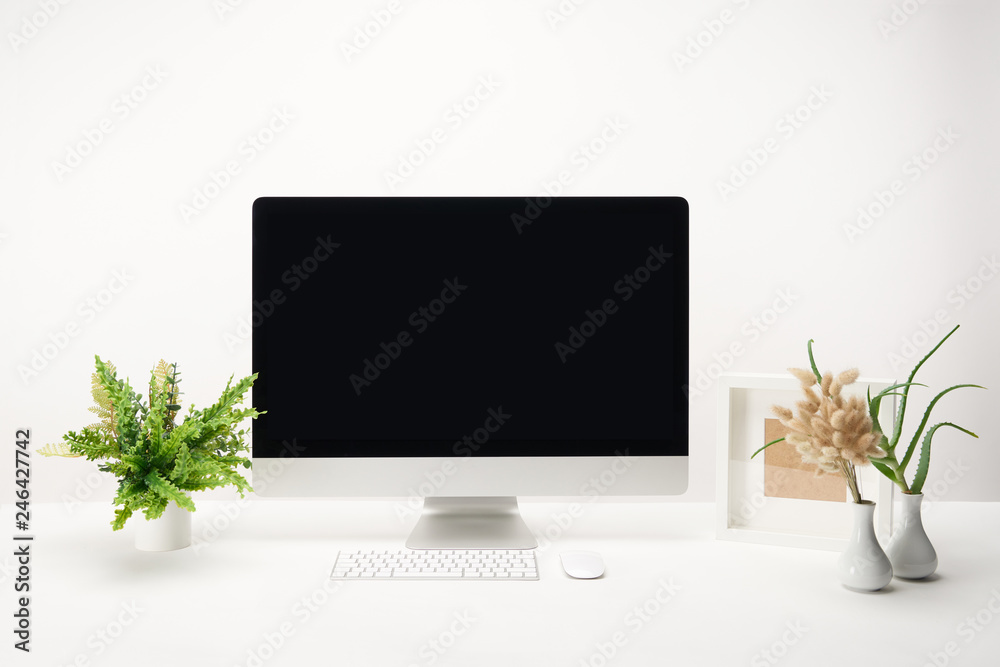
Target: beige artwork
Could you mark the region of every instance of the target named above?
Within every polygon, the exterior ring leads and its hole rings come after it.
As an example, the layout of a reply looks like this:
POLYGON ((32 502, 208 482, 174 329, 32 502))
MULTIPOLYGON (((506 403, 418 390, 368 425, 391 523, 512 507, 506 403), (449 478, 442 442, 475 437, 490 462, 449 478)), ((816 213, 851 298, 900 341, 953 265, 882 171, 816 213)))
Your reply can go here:
MULTIPOLYGON (((765 457, 764 462, 765 475, 764 486, 765 496, 785 498, 846 502, 847 491, 845 479, 841 475, 825 474, 820 477, 815 477, 816 465, 803 462, 801 457, 792 445, 782 441, 767 448, 764 452, 765 457)), ((764 419, 764 444, 785 436, 788 430, 778 419, 764 419)))

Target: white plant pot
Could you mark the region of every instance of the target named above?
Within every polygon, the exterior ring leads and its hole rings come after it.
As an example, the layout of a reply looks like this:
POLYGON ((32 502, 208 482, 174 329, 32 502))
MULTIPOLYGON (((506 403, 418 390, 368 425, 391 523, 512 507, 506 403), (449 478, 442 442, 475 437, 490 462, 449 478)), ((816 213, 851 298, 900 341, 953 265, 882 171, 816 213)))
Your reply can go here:
POLYGON ((921 579, 927 577, 936 570, 938 562, 936 552, 925 532, 922 524, 921 513, 923 494, 901 494, 902 502, 902 511, 886 549, 887 555, 891 562, 895 576, 907 579, 921 579))
POLYGON ((874 517, 875 503, 867 500, 860 503, 851 503, 853 514, 853 526, 848 546, 838 559, 837 566, 839 580, 847 588, 860 591, 876 591, 884 587, 891 581, 893 573, 892 565, 877 540, 874 529, 874 517))
POLYGON ((170 502, 161 517, 150 521, 141 514, 136 514, 137 524, 135 535, 135 548, 144 551, 168 551, 180 549, 190 546, 192 531, 192 512, 179 507, 175 502, 170 502))

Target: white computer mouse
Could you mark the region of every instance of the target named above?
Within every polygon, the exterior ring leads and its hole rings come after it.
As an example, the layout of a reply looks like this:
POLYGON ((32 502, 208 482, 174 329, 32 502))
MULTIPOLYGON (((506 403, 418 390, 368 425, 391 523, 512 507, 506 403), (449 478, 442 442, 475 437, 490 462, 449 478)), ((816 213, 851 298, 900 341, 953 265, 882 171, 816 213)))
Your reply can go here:
POLYGON ((599 577, 604 573, 604 563, 601 557, 598 553, 590 551, 567 551, 560 554, 561 563, 565 572, 571 577, 581 579, 591 579, 599 577))

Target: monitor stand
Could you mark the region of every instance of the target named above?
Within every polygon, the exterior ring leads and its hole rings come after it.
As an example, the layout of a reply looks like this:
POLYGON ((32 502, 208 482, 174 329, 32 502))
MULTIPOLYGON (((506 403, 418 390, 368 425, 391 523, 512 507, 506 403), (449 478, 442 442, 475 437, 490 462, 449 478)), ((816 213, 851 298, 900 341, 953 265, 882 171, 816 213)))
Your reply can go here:
POLYGON ((412 549, 532 549, 538 546, 537 541, 521 517, 516 497, 424 497, 422 512, 417 523, 405 543, 406 547, 412 549))

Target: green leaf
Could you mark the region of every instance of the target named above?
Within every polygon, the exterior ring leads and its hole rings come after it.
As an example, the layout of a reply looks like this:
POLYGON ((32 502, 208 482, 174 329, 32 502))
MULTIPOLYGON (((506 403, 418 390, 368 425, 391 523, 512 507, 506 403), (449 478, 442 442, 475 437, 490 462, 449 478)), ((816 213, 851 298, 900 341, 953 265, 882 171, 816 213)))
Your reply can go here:
POLYGON ((885 463, 869 458, 873 466, 882 474, 891 480, 895 481, 895 475, 894 471, 885 464, 885 463))
POLYGON ((941 427, 946 426, 954 428, 974 437, 978 439, 978 435, 968 430, 953 423, 947 422, 941 422, 931 427, 924 438, 921 449, 918 465, 911 488, 911 493, 918 494, 922 492, 922 488, 928 471, 931 443, 934 433, 941 427))
POLYGON ((152 471, 144 478, 149 488, 165 499, 174 501, 181 507, 190 511, 195 511, 195 506, 190 497, 168 480, 164 479, 158 472, 152 471))
POLYGON ((812 347, 814 340, 810 339, 807 344, 808 358, 809 358, 810 366, 815 376, 818 383, 822 384, 822 376, 818 370, 814 359, 812 347))
POLYGON ((232 375, 220 398, 214 405, 203 411, 202 418, 204 422, 209 422, 222 414, 236 404, 240 403, 246 391, 250 388, 257 377, 257 373, 237 381, 236 386, 231 386, 232 380, 232 375))
MULTIPOLYGON (((889 444, 890 449, 895 449, 899 441, 901 435, 905 412, 910 386, 905 386, 897 413, 894 425, 893 434, 889 444)), ((960 326, 956 325, 933 349, 916 364, 907 379, 907 385, 913 384, 913 379, 919 369, 933 354, 960 326)))
POLYGON ((900 467, 905 470, 915 450, 917 444, 929 419, 932 410, 937 401, 946 394, 956 389, 968 387, 981 388, 986 388, 978 385, 968 384, 960 384, 948 388, 939 393, 930 403, 926 409, 918 428, 911 441, 903 458, 900 463, 900 467))
POLYGON ((752 454, 750 458, 752 459, 759 453, 772 445, 776 444, 776 443, 784 441, 786 439, 783 437, 776 440, 770 442, 766 444, 757 450, 752 454))
POLYGON ((85 427, 78 435, 74 430, 67 433, 62 437, 72 453, 85 456, 89 460, 96 460, 116 457, 118 452, 113 437, 108 436, 104 431, 98 430, 97 424, 85 427))
POLYGON ((77 458, 82 456, 82 454, 74 453, 71 449, 70 445, 65 442, 60 443, 54 443, 48 444, 35 450, 39 455, 50 457, 54 456, 58 457, 73 458, 77 458))
POLYGON ((140 405, 137 401, 138 395, 134 393, 127 380, 120 380, 116 377, 114 367, 102 361, 99 357, 95 357, 96 373, 101 384, 111 401, 114 408, 115 420, 115 432, 117 436, 117 444, 118 450, 130 446, 137 440, 140 432, 139 423, 136 417, 140 405))
POLYGON ((894 384, 880 391, 873 399, 870 394, 870 385, 868 389, 867 396, 870 417, 873 422, 873 429, 878 432, 883 434, 879 444, 888 454, 892 455, 894 447, 890 445, 889 440, 882 428, 878 416, 880 409, 880 404, 882 399, 888 396, 903 396, 893 390, 903 387, 907 387, 918 383, 909 382, 905 383, 894 384))

